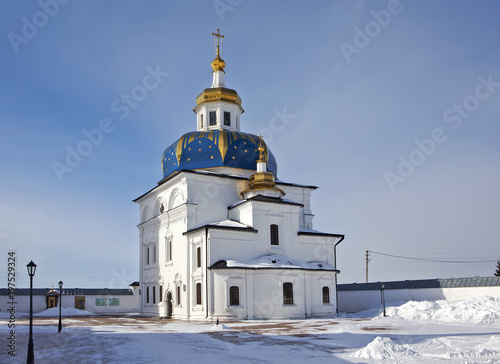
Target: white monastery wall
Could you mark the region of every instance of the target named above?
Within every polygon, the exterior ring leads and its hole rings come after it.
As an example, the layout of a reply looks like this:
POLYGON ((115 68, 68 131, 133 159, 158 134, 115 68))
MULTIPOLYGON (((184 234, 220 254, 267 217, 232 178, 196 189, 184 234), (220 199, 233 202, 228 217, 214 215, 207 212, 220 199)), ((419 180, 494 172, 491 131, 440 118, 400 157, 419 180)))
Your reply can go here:
MULTIPOLYGON (((492 286, 490 287, 470 287, 448 288, 431 288, 409 289, 385 290, 385 297, 386 305, 391 302, 422 301, 427 300, 432 301, 445 299, 448 300, 465 300, 480 296, 487 296, 500 297, 500 286, 492 286)), ((382 307, 381 296, 380 290, 361 290, 359 291, 338 291, 339 303, 339 312, 353 313, 379 307, 382 307)))

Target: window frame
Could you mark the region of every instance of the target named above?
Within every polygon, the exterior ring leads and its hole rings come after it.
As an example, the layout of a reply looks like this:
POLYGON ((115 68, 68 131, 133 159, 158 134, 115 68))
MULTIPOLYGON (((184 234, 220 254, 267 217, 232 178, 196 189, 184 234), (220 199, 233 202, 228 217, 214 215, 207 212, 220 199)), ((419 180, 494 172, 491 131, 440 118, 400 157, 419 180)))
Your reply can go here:
POLYGON ((209 111, 209 126, 217 126, 217 112, 215 111, 209 111))
POLYGON ((149 286, 146 286, 146 303, 149 304, 149 286))
POLYGON ((279 246, 279 226, 276 224, 271 224, 270 227, 270 244, 274 246, 279 246))
POLYGON ((196 305, 202 305, 202 287, 201 282, 197 282, 196 285, 196 305))
POLYGON ((330 304, 330 290, 329 286, 323 286, 322 289, 322 303, 325 304, 330 304), (327 300, 324 299, 326 298, 327 300))
POLYGON ((199 245, 196 249, 196 266, 197 268, 201 268, 201 248, 199 245))
POLYGON ((156 293, 155 286, 153 286, 152 289, 152 298, 153 304, 156 304, 156 293))
POLYGON ((229 305, 232 306, 240 306, 240 299, 239 286, 234 285, 229 287, 229 305))
POLYGON ((176 296, 177 302, 177 306, 180 306, 181 304, 181 288, 180 283, 179 286, 178 284, 176 288, 177 298, 176 296))
POLYGON ((224 126, 231 126, 231 113, 228 111, 224 111, 223 114, 223 120, 224 126))
POLYGON ((284 282, 283 285, 283 305, 292 305, 294 304, 293 299, 293 283, 291 282, 284 282))

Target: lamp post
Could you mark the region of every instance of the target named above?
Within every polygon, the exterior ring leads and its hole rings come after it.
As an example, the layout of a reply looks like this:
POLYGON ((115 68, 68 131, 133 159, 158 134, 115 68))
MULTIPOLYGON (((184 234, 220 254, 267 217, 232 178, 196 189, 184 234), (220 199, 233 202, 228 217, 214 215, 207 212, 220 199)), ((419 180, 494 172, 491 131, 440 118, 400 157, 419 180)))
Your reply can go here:
POLYGON ((34 364, 34 358, 33 339, 32 335, 33 317, 33 277, 35 274, 37 265, 31 260, 27 266, 28 274, 30 278, 30 314, 29 335, 29 339, 27 359, 27 364, 34 364))
POLYGON ((62 328, 62 319, 61 315, 62 309, 62 292, 63 282, 61 281, 60 280, 58 284, 59 288, 59 321, 58 332, 61 332, 62 328))
POLYGON ((381 287, 381 298, 383 306, 383 316, 386 317, 385 299, 385 295, 384 288, 385 290, 385 286, 382 282, 381 287))

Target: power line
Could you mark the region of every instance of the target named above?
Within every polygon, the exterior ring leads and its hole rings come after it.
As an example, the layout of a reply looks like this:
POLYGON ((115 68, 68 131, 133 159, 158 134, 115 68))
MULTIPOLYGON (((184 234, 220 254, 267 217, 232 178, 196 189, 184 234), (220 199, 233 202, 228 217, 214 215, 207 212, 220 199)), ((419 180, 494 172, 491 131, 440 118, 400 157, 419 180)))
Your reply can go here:
POLYGON ((378 252, 370 251, 370 253, 378 255, 391 257, 395 258, 413 260, 429 262, 442 263, 465 263, 463 264, 472 263, 486 263, 497 262, 498 260, 464 260, 448 260, 436 259, 420 258, 403 256, 383 253, 378 252))

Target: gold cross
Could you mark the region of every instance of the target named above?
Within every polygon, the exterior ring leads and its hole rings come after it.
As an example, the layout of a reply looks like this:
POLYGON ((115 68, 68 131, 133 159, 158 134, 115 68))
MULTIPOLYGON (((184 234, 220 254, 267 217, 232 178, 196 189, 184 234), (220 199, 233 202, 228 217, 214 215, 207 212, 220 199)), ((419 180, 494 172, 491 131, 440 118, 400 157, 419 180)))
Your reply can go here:
POLYGON ((213 36, 217 37, 217 55, 219 55, 220 49, 220 38, 224 38, 224 35, 221 35, 219 31, 219 29, 217 29, 217 33, 212 33, 213 36))

